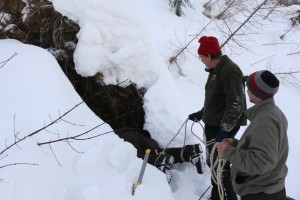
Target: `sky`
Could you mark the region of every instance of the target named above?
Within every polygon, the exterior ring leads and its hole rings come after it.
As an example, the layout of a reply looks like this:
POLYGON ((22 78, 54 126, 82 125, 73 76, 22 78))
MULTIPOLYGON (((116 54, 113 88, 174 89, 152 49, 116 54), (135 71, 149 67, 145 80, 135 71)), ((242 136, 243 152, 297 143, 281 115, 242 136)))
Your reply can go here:
MULTIPOLYGON (((114 134, 111 127, 94 114, 80 98, 54 58, 47 50, 13 40, 0 39, 0 87, 1 97, 0 128, 2 135, 0 139, 0 199, 15 200, 54 200, 139 199, 147 200, 158 199, 171 200, 198 199, 210 184, 210 173, 208 167, 203 175, 197 174, 196 169, 191 163, 176 164, 172 169, 173 175, 172 182, 168 184, 164 174, 151 165, 147 165, 141 185, 137 188, 135 196, 130 195, 132 186, 137 180, 142 163, 142 159, 137 158, 135 148, 114 134), (37 144, 82 134, 79 140, 64 140, 42 145, 37 144), (48 127, 30 137, 26 137, 45 126, 48 127), (18 145, 9 146, 21 139, 18 145)), ((203 35, 212 35, 218 37, 221 44, 227 39, 221 30, 227 30, 221 19, 213 22, 202 13, 208 13, 212 16, 219 14, 213 6, 210 11, 203 8, 205 1, 191 1, 194 8, 184 7, 185 16, 178 17, 170 10, 166 1, 156 0, 131 0, 126 2, 119 0, 51 0, 57 11, 78 23, 81 31, 77 34, 78 42, 74 55, 76 70, 81 76, 91 76, 99 72, 103 73, 105 84, 116 84, 130 78, 138 87, 147 89, 144 99, 145 121, 144 128, 150 131, 153 138, 157 140, 162 147, 180 147, 185 144, 193 144, 201 142, 191 132, 192 123, 188 121, 186 139, 184 129, 180 129, 190 113, 197 111, 203 106, 205 85, 207 74, 204 70, 204 66, 197 57, 198 39, 203 35), (178 65, 169 65, 168 60, 182 47, 193 39, 186 51, 177 58, 178 65), (179 132, 178 136, 170 143, 171 139, 179 132)), ((293 70, 297 72, 300 55, 292 53, 299 51, 300 33, 297 27, 286 34, 284 38, 280 38, 289 28, 289 19, 294 11, 299 10, 299 6, 277 7, 275 13, 264 21, 260 17, 266 13, 261 12, 252 18, 259 22, 254 28, 242 30, 244 34, 237 35, 234 39, 242 43, 229 42, 222 48, 222 52, 227 55, 240 66, 245 75, 258 70, 269 69, 275 73, 293 70)), ((300 195, 297 183, 300 176, 299 167, 300 142, 297 140, 299 107, 299 89, 282 77, 279 91, 274 100, 286 115, 289 122, 288 134, 290 149, 287 164, 289 171, 286 181, 286 189, 289 196, 299 199, 300 195)), ((203 138, 203 132, 200 124, 195 124, 192 130, 198 137, 203 138)), ((244 17, 239 11, 235 18, 243 22, 244 17)), ((239 27, 237 21, 231 21, 232 30, 239 27)), ((242 127, 237 136, 239 138, 246 127, 242 127)), ((220 0, 219 9, 225 7, 220 0)), ((252 104, 248 101, 248 108, 252 104)), ((122 86, 130 83, 124 82, 122 86)))

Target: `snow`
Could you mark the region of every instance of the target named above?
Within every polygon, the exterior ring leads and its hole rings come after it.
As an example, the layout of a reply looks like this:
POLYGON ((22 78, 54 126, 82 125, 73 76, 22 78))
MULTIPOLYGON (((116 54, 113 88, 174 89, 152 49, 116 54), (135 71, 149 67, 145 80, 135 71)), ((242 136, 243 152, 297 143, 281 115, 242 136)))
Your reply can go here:
MULTIPOLYGON (((196 169, 189 163, 174 165, 172 183, 168 185, 164 174, 151 165, 147 165, 142 183, 137 189, 135 196, 131 196, 131 187, 137 180, 142 163, 136 156, 136 151, 132 145, 122 140, 112 132, 111 127, 94 114, 81 99, 60 68, 54 57, 47 51, 36 46, 26 45, 14 40, 2 39, 0 43, 0 87, 1 97, 0 128, 2 135, 0 139, 0 152, 5 149, 0 158, 0 167, 10 164, 17 164, 1 168, 0 199, 11 200, 77 200, 112 199, 160 199, 169 200, 198 199, 210 184, 209 169, 202 175, 197 174, 196 169), (96 137, 88 140, 68 140, 42 145, 37 144, 86 133, 80 139, 96 137), (6 150, 8 146, 14 143, 16 138, 23 138, 56 120, 52 125, 6 150), (6 64, 1 62, 11 58, 6 64), (72 111, 62 116, 73 107, 72 111)), ((187 122, 187 138, 184 137, 185 128, 180 129, 189 114, 199 110, 203 106, 204 90, 207 74, 196 53, 198 43, 196 38, 188 47, 188 51, 176 58, 184 76, 178 75, 179 69, 176 65, 168 65, 168 59, 175 55, 174 51, 185 45, 201 31, 203 27, 211 21, 202 14, 204 1, 191 1, 195 9, 184 8, 185 16, 179 18, 170 11, 166 2, 159 0, 133 0, 129 1, 113 0, 109 1, 101 0, 52 0, 55 9, 80 25, 80 31, 77 36, 79 40, 74 56, 77 72, 83 76, 91 76, 99 72, 103 73, 107 84, 117 84, 127 79, 147 89, 144 100, 145 127, 162 147, 166 146, 177 132, 181 130, 170 146, 179 147, 185 144, 199 143, 198 139, 191 134, 191 121, 187 122)), ((289 29, 288 22, 291 11, 299 10, 299 6, 292 6, 278 9, 283 13, 287 13, 285 18, 272 18, 273 21, 261 21, 261 26, 256 29, 259 34, 251 34, 243 41, 248 51, 231 43, 221 50, 240 66, 245 75, 258 70, 269 68, 274 72, 288 72, 292 66, 298 72, 299 54, 288 55, 299 50, 299 30, 288 33, 282 42, 279 37, 289 29), (293 45, 272 45, 276 43, 293 43, 297 43, 293 45)), ((275 101, 287 116, 289 123, 289 135, 290 151, 287 163, 289 171, 286 181, 287 194, 296 199, 300 199, 300 193, 298 189, 300 143, 298 139, 299 89, 286 83, 281 85, 275 101)), ((211 23, 203 34, 218 36, 222 44, 226 39, 216 27, 221 21, 211 23)), ((202 139, 203 129, 196 124, 192 130, 202 139)), ((238 132, 238 138, 243 133, 244 127, 238 132)))

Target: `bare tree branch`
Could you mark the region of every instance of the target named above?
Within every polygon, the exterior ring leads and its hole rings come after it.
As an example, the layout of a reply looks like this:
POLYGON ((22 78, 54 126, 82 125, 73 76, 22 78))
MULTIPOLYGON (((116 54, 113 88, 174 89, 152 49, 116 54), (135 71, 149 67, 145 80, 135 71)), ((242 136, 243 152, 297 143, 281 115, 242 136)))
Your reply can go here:
POLYGON ((3 150, 0 152, 0 156, 1 155, 8 150, 14 146, 25 140, 30 137, 31 137, 35 135, 41 131, 56 123, 61 119, 72 111, 76 108, 83 103, 85 102, 83 101, 79 103, 66 112, 61 116, 59 117, 55 120, 43 127, 35 131, 30 134, 25 136, 14 142, 8 146, 3 150))
POLYGON ((55 159, 59 166, 62 166, 59 162, 52 148, 50 143, 49 142, 49 147, 55 159))
POLYGON ((234 2, 235 4, 235 0, 233 0, 227 7, 224 11, 219 14, 216 18, 219 19, 223 16, 221 15, 225 15, 224 14, 233 4, 234 2))
POLYGON ((296 52, 287 54, 287 56, 291 55, 300 54, 300 51, 296 52))
POLYGON ((289 71, 283 71, 285 72, 279 71, 278 71, 270 69, 270 71, 272 71, 275 76, 276 74, 276 77, 280 79, 283 84, 289 84, 293 86, 293 87, 300 88, 300 81, 298 77, 296 77, 296 74, 299 74, 300 72, 299 70, 293 70, 291 67, 289 71))
POLYGON ((0 169, 3 168, 11 166, 22 165, 35 165, 35 166, 39 164, 29 163, 10 163, 12 164, 8 164, 1 166, 0 165, 0 169))
POLYGON ((261 62, 272 57, 276 55, 276 54, 269 56, 261 60, 250 65, 251 66, 252 66, 261 62))
POLYGON ((192 38, 186 45, 187 46, 185 46, 180 50, 179 51, 175 56, 173 56, 169 59, 169 63, 171 63, 171 64, 175 62, 176 62, 177 57, 185 50, 186 50, 189 45, 197 38, 199 37, 199 36, 209 25, 210 24, 215 20, 213 19, 203 27, 201 31, 192 38))
POLYGON ((4 67, 10 60, 18 54, 16 51, 11 57, 4 61, 0 62, 0 64, 2 64, 0 67, 0 69, 4 67))
POLYGON ((221 48, 237 33, 252 17, 268 0, 265 0, 261 5, 257 7, 245 21, 233 32, 221 46, 221 48))
POLYGON ((263 19, 265 20, 275 9, 279 4, 279 0, 276 5, 275 3, 275 5, 270 11, 263 19))
POLYGON ((96 126, 92 128, 91 129, 79 134, 73 136, 69 136, 62 138, 45 142, 39 142, 36 144, 40 146, 43 145, 53 143, 64 141, 73 140, 85 140, 97 137, 103 135, 113 132, 114 131, 105 132, 107 133, 99 134, 99 135, 86 138, 82 139, 81 136, 85 135, 90 132, 109 122, 114 120, 125 116, 131 113, 136 111, 137 110, 141 109, 141 107, 138 107, 138 108, 126 113, 115 118, 111 119, 96 126))

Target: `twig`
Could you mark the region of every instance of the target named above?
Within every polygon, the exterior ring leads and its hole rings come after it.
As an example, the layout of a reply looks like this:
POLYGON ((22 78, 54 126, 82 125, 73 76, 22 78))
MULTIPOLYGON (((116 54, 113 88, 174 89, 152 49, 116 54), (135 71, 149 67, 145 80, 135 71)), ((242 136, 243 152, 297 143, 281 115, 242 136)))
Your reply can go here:
POLYGON ((274 10, 279 4, 280 1, 277 2, 277 3, 270 11, 263 19, 265 20, 274 10))
POLYGON ((296 52, 292 53, 286 55, 288 56, 290 55, 299 54, 300 52, 300 51, 296 52))
MULTIPOLYGON (((108 122, 112 121, 121 117, 123 117, 129 114, 130 113, 135 112, 135 111, 140 109, 142 107, 138 107, 138 108, 133 110, 129 112, 112 119, 111 119, 96 126, 92 128, 91 129, 79 134, 74 136, 70 136, 62 138, 56 140, 52 140, 47 142, 38 142, 37 145, 39 145, 39 146, 51 143, 54 143, 62 141, 73 140, 85 140, 90 138, 82 139, 78 138, 98 128, 103 125, 108 123, 108 122)), ((103 135, 108 133, 106 133, 102 134, 102 136, 103 135)), ((100 133, 97 137, 101 135, 100 133)), ((92 138, 94 137, 89 137, 92 138)))
POLYGON ((49 142, 49 147, 55 159, 58 164, 58 165, 62 166, 59 162, 54 152, 53 151, 53 150, 50 143, 49 142))
MULTIPOLYGON (((0 155, 7 151, 14 146, 19 144, 21 142, 27 139, 28 138, 33 136, 40 132, 40 131, 45 130, 49 127, 58 122, 62 119, 63 119, 63 117, 67 115, 83 103, 93 98, 98 95, 100 95, 101 94, 97 93, 84 100, 73 107, 62 115, 57 118, 57 119, 46 125, 45 125, 41 128, 35 131, 30 134, 29 134, 18 140, 7 146, 6 144, 6 148, 0 152, 0 155)), ((117 85, 121 84, 128 80, 126 80, 117 84, 117 85)), ((94 130, 96 128, 95 126, 94 130)))
POLYGON ((237 33, 252 17, 268 0, 265 0, 261 5, 257 7, 245 21, 232 33, 229 37, 221 46, 221 48, 237 33))
POLYGON ((292 71, 288 72, 282 72, 274 73, 274 75, 288 75, 298 73, 300 73, 300 71, 292 71))
POLYGON ((30 137, 31 137, 36 134, 52 125, 59 121, 59 120, 68 114, 76 108, 83 103, 85 102, 83 101, 79 103, 73 107, 61 116, 57 118, 57 119, 45 126, 35 131, 30 134, 25 136, 17 141, 16 141, 10 145, 5 148, 5 149, 0 152, 0 156, 1 155, 12 147, 16 145, 24 140, 25 140, 30 137))
POLYGON ((210 23, 211 23, 215 20, 213 18, 209 23, 205 24, 207 25, 203 27, 201 31, 197 34, 188 42, 186 46, 181 49, 175 56, 173 56, 169 59, 169 63, 171 63, 175 61, 176 61, 177 57, 191 44, 194 40, 195 39, 207 28, 205 27, 208 27, 210 23))
POLYGON ((18 54, 16 51, 10 58, 4 61, 0 62, 0 64, 2 64, 0 67, 0 69, 4 67, 10 60, 18 54))
POLYGON ((268 44, 261 44, 264 45, 293 45, 291 44, 299 45, 300 43, 270 43, 268 44))
POLYGON ((3 18, 5 13, 3 12, 1 16, 0 21, 1 22, 3 18))
POLYGON ((251 66, 252 66, 263 61, 276 55, 275 53, 274 55, 267 57, 257 62, 250 65, 251 66))
POLYGON ((37 165, 39 164, 29 163, 10 163, 12 164, 8 164, 6 165, 0 166, 0 169, 3 168, 10 166, 21 165, 37 165))
POLYGON ((87 126, 83 124, 76 124, 68 121, 64 119, 61 119, 61 121, 62 121, 75 126, 87 126))
POLYGON ((75 152, 83 154, 85 152, 80 152, 75 149, 70 143, 67 139, 66 141, 69 145, 75 152))
POLYGON ((228 7, 215 18, 220 19, 223 14, 230 8, 235 1, 236 0, 234 0, 230 3, 230 5, 226 6, 228 7))

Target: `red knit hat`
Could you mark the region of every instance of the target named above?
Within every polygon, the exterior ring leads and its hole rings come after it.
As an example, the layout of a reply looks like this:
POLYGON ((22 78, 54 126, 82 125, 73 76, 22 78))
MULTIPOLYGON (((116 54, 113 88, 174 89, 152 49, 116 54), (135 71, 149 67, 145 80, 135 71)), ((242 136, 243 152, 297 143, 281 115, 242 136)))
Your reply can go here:
POLYGON ((221 48, 217 39, 218 38, 216 38, 212 36, 204 36, 200 38, 198 42, 200 43, 200 45, 198 49, 198 54, 201 55, 207 55, 216 54, 221 52, 221 48))

